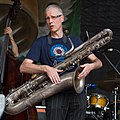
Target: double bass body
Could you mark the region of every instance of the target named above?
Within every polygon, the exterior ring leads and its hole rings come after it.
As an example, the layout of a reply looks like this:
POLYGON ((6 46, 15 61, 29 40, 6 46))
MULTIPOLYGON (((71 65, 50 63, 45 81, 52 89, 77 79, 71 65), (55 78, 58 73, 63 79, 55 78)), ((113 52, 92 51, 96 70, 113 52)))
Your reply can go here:
MULTIPOLYGON (((19 69, 21 62, 19 61, 11 55, 10 54, 8 51, 6 55, 5 68, 4 75, 3 92, 5 96, 10 92, 8 91, 16 87, 17 87, 27 80, 29 77, 30 79, 30 75, 26 74, 21 74, 19 70, 19 69)), ((27 110, 16 115, 9 115, 4 112, 2 118, 2 120, 29 120, 30 117, 30 120, 37 120, 37 113, 35 108, 31 108, 27 110), (31 113, 33 114, 29 114, 29 112, 31 113)))

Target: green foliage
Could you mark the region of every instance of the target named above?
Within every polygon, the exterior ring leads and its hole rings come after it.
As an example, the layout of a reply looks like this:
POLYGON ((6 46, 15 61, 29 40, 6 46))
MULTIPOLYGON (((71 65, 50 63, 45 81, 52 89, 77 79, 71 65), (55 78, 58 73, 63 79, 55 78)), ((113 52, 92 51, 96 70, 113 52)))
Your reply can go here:
POLYGON ((73 11, 67 16, 65 17, 67 17, 67 21, 64 22, 66 23, 62 24, 66 27, 65 28, 69 30, 70 34, 77 36, 81 35, 80 34, 80 7, 81 3, 80 0, 76 0, 76 1, 72 6, 70 9, 73 11))

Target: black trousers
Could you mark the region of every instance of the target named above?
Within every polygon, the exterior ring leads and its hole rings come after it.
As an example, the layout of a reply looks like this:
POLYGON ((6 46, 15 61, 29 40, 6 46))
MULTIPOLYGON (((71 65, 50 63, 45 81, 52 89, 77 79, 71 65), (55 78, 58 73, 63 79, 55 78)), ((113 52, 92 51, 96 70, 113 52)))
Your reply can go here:
POLYGON ((69 91, 65 92, 63 92, 53 96, 46 99, 46 120, 85 120, 85 116, 86 112, 87 101, 85 91, 84 91, 80 94, 79 94, 74 91, 67 92, 69 91))

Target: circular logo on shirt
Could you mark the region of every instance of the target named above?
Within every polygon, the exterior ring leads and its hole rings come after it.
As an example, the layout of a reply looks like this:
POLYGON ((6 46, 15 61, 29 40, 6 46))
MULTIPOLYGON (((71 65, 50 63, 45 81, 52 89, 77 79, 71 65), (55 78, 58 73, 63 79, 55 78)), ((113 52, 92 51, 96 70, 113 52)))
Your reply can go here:
POLYGON ((51 55, 54 59, 55 60, 58 62, 60 62, 64 60, 64 55, 66 51, 67 53, 68 49, 66 47, 61 44, 57 44, 53 46, 52 46, 50 50, 50 53, 51 55))

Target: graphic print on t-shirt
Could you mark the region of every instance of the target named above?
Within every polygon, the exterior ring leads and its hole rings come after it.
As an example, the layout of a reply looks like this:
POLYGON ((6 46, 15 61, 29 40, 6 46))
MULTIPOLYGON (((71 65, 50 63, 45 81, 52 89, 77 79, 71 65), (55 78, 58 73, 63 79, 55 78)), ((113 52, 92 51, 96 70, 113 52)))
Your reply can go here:
POLYGON ((55 65, 56 64, 59 62, 63 61, 64 59, 64 54, 68 51, 67 47, 63 46, 65 45, 59 44, 55 44, 57 45, 53 45, 50 50, 50 54, 51 56, 54 60, 53 64, 55 65))

